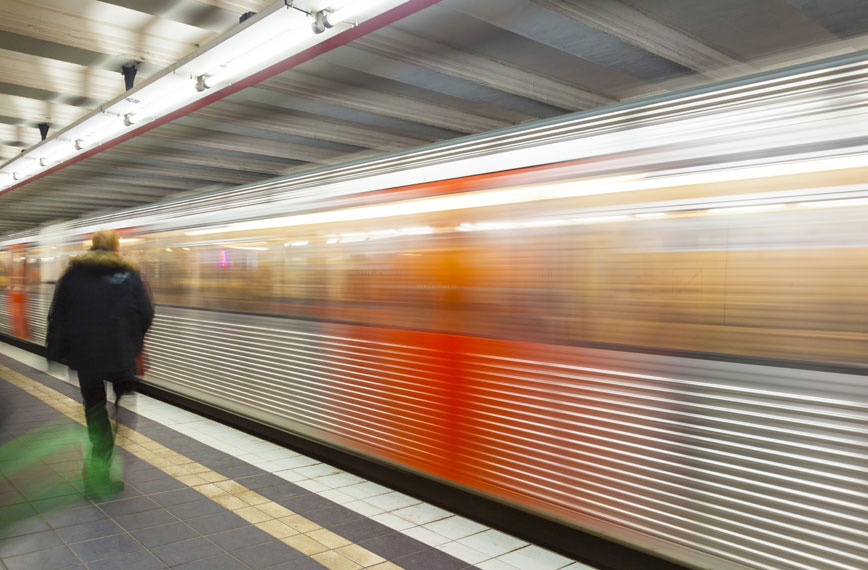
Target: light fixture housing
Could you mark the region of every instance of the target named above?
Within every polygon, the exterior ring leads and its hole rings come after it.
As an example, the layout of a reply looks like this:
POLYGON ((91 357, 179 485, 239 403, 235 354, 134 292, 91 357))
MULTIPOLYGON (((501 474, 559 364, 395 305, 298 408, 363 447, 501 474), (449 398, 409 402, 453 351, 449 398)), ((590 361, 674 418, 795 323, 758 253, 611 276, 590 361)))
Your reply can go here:
MULTIPOLYGON (((168 121, 167 117, 180 111, 187 113, 214 100, 214 90, 224 90, 221 97, 284 70, 304 60, 294 61, 282 68, 278 65, 306 51, 308 59, 318 54, 312 48, 344 32, 345 28, 331 30, 322 34, 314 34, 309 24, 322 9, 322 0, 278 0, 258 13, 176 63, 63 129, 0 166, 0 194, 18 186, 33 176, 38 176, 103 145, 109 145, 132 132, 138 133, 168 121), (50 154, 44 150, 49 144, 53 146, 50 154), (20 160, 28 160, 27 169, 20 160)), ((395 10, 393 20, 433 4, 438 0, 352 0, 356 22, 363 22, 406 4, 412 4, 412 9, 395 10)), ((390 22, 387 18, 377 22, 368 32, 390 22)), ((342 42, 333 42, 327 49, 337 47, 342 42)), ((333 13, 339 13, 347 8, 339 7, 333 13)), ((356 38, 348 35, 344 43, 356 38)))

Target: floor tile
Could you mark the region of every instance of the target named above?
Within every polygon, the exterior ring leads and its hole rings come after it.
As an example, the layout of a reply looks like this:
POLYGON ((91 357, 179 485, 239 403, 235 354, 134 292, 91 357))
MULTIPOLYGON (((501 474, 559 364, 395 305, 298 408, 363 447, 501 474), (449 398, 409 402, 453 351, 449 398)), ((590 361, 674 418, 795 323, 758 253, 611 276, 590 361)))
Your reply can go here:
POLYGON ((143 512, 148 510, 160 508, 159 506, 147 497, 137 497, 133 498, 99 504, 99 508, 111 517, 116 517, 128 514, 143 512))
MULTIPOLYGON (((43 520, 36 516, 18 522, 0 531, 0 539, 8 538, 48 530, 50 529, 49 525, 43 520)), ((2 520, 3 515, 0 513, 0 520, 2 520)))
POLYGON ((162 525, 133 531, 131 534, 147 548, 152 548, 198 537, 198 533, 184 523, 180 522, 162 525))
POLYGON ((156 493, 149 495, 150 499, 163 506, 166 507, 194 501, 201 500, 203 496, 198 492, 190 488, 179 489, 156 493))
POLYGON ((85 563, 139 550, 143 548, 140 543, 127 534, 119 534, 112 536, 73 544, 69 546, 76 554, 85 563))
POLYGON ((67 526, 60 528, 55 531, 66 543, 76 543, 110 536, 123 533, 125 531, 113 521, 107 518, 90 522, 72 526, 67 526))
POLYGON ((301 514, 334 506, 331 502, 315 494, 305 491, 306 495, 302 495, 284 498, 275 501, 295 512, 301 514))
POLYGON ((420 504, 422 501, 408 495, 393 491, 392 492, 363 499, 368 503, 385 511, 392 511, 420 504))
POLYGON ((427 549, 408 555, 392 559, 394 563, 403 568, 410 569, 416 568, 428 570, 458 570, 467 567, 468 563, 435 549, 427 549))
POLYGON ((0 540, 0 558, 7 558, 40 550, 45 550, 65 545, 52 530, 38 532, 0 540))
POLYGON ((270 473, 263 474, 238 478, 237 481, 242 484, 250 490, 255 490, 276 485, 282 485, 286 483, 285 480, 270 473))
POLYGON ((453 515, 452 513, 440 508, 427 504, 420 504, 393 511, 393 514, 419 525, 424 525, 453 515))
POLYGON ((458 542, 449 542, 438 547, 438 550, 452 556, 469 564, 475 564, 492 558, 489 555, 473 549, 458 542))
POLYGON ((328 507, 328 508, 311 511, 304 514, 307 518, 325 527, 330 527, 365 518, 362 515, 344 507, 338 506, 328 507))
POLYGON ((417 526, 408 529, 403 532, 405 535, 420 541, 430 546, 436 547, 450 542, 450 539, 428 529, 424 527, 417 526))
POLYGON ((172 490, 185 488, 186 486, 175 478, 161 478, 148 481, 141 481, 134 484, 137 489, 143 494, 149 494, 172 490))
POLYGON ((128 469, 125 473, 124 480, 130 482, 135 486, 139 484, 152 481, 162 480, 169 477, 165 472, 152 466, 148 465, 148 467, 131 471, 128 469))
POLYGON ((359 545, 372 552, 389 560, 415 553, 424 550, 432 550, 430 547, 416 540, 399 533, 394 533, 359 542, 359 545))
POLYGON ((158 547, 151 549, 152 553, 168 565, 173 567, 188 562, 208 558, 222 554, 223 550, 220 547, 201 537, 158 547))
POLYGON ((182 520, 188 520, 205 516, 211 514, 225 512, 225 508, 214 502, 209 499, 201 498, 199 500, 166 507, 166 510, 182 520))
POLYGON ((448 538, 452 540, 456 540, 470 536, 487 530, 487 527, 463 517, 453 516, 424 525, 424 527, 448 538))
POLYGON ((208 539, 224 549, 230 551, 268 542, 275 541, 274 537, 254 526, 246 526, 240 528, 208 535, 208 539))
POLYGON ((3 563, 5 564, 8 570, 56 570, 80 564, 79 560, 73 552, 67 547, 61 547, 25 554, 4 559, 3 563))
POLYGON ((244 563, 254 570, 258 570, 281 563, 288 562, 303 557, 301 553, 283 543, 278 541, 254 546, 233 551, 232 554, 244 563))
POLYGON ((226 512, 217 513, 187 520, 187 524, 203 535, 215 533, 248 525, 248 522, 231 512, 225 511, 226 512))
POLYGON ((480 533, 460 539, 458 542, 492 557, 497 557, 517 549, 525 547, 528 543, 504 533, 491 529, 480 533))
POLYGON ((222 555, 214 557, 186 563, 179 566, 175 566, 173 570, 247 570, 249 568, 228 554, 222 554, 222 555))
POLYGON ((499 557, 499 559, 519 568, 533 568, 541 570, 555 570, 567 565, 572 562, 572 560, 534 545, 530 545, 521 549, 514 551, 499 557))
POLYGON ((168 567, 165 564, 150 553, 144 550, 135 552, 124 554, 94 562, 90 562, 87 567, 91 570, 162 570, 168 567))
POLYGON ((269 567, 265 570, 331 570, 310 558, 304 557, 292 561, 283 563, 269 567))
POLYGON ((331 527, 330 530, 354 542, 358 542, 364 540, 381 536, 394 534, 393 530, 369 519, 363 518, 357 520, 331 527))
POLYGON ((164 509, 154 509, 142 512, 119 516, 114 519, 117 523, 129 531, 178 522, 178 519, 169 512, 164 509))

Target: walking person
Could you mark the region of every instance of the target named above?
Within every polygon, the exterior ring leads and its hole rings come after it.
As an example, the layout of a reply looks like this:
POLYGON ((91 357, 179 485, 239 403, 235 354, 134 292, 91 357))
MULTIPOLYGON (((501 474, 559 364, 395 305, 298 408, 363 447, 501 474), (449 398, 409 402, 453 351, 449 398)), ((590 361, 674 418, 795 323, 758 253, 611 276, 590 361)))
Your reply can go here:
POLYGON ((86 462, 86 494, 93 497, 112 496, 123 488, 122 481, 112 482, 109 473, 114 447, 114 437, 106 407, 107 400, 105 382, 112 383, 117 403, 122 395, 132 390, 135 384, 136 360, 142 349, 145 334, 150 326, 155 311, 137 267, 119 255, 119 237, 114 231, 106 230, 94 233, 90 250, 71 259, 68 269, 58 282, 50 310, 47 338, 48 359, 65 363, 77 372, 85 411, 88 434, 92 446, 90 458, 86 462))

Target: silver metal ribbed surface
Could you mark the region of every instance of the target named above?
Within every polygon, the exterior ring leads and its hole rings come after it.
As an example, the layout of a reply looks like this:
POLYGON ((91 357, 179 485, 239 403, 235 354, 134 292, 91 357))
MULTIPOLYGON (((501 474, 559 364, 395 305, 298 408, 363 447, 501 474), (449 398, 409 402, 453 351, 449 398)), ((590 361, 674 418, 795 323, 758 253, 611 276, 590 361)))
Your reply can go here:
POLYGON ((45 340, 47 328, 47 317, 51 302, 51 297, 44 294, 33 293, 28 296, 28 300, 26 314, 30 336, 32 341, 40 344, 45 344, 45 340))
POLYGON ((9 305, 8 294, 6 291, 0 291, 0 333, 5 334, 12 334, 12 320, 11 309, 9 305))
POLYGON ((861 376, 588 349, 465 339, 457 353, 445 354, 433 345, 403 344, 376 332, 341 337, 341 325, 161 307, 148 341, 148 381, 274 425, 442 475, 588 528, 603 520, 609 528, 638 531, 655 541, 677 545, 688 562, 693 551, 720 557, 735 567, 771 569, 856 569, 868 567, 868 382, 861 376), (501 342, 500 356, 478 351, 493 342, 501 342))

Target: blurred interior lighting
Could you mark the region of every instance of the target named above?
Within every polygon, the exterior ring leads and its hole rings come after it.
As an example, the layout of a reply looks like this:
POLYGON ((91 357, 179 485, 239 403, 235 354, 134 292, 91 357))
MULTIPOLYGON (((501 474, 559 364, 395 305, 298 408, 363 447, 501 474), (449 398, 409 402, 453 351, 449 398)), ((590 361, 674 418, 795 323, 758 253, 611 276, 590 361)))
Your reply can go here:
MULTIPOLYGON (((326 223, 376 219, 456 210, 525 203, 537 201, 677 187, 687 185, 725 182, 868 166, 868 155, 813 159, 770 165, 752 165, 724 168, 714 172, 682 173, 646 178, 640 175, 631 175, 568 181, 465 193, 344 209, 255 220, 189 231, 186 235, 199 235, 326 223)), ((592 223, 623 220, 630 216, 606 216, 573 219, 577 223, 592 223)))
POLYGON ((434 229, 429 226, 416 226, 412 227, 407 227, 399 229, 398 232, 402 235, 420 235, 429 234, 433 233, 434 229))
POLYGON ((764 204, 760 205, 743 206, 731 207, 726 207, 709 209, 706 213, 714 215, 743 214, 746 213, 755 213, 779 210, 785 209, 789 206, 786 204, 764 204))
POLYGON ((225 247, 232 249, 249 250, 262 251, 266 251, 270 248, 266 247, 262 247, 242 246, 232 246, 230 245, 225 247))
POLYGON ((564 219, 542 219, 538 220, 531 220, 519 223, 521 227, 529 228, 533 228, 556 227, 565 225, 569 222, 564 219))
POLYGON ((305 246, 309 244, 309 241, 305 240, 300 240, 298 241, 288 242, 284 244, 284 246, 288 246, 295 247, 305 246))
POLYGON ((668 215, 664 212, 648 212, 646 213, 641 213, 635 214, 635 217, 639 219, 653 219, 662 218, 668 215))
POLYGON ((368 233, 370 239, 377 239, 393 237, 400 235, 400 231, 393 229, 388 229, 384 230, 378 230, 372 231, 368 233))
POLYGON ((331 237, 327 239, 326 244, 334 244, 339 242, 339 238, 335 237, 331 237))
POLYGON ((804 208, 832 208, 854 206, 863 206, 868 205, 868 198, 854 198, 850 199, 823 200, 797 203, 796 206, 804 208))
POLYGON ((611 215, 607 216, 591 216, 572 219, 574 223, 586 224, 599 223, 604 223, 622 221, 630 219, 630 215, 611 215))
POLYGON ((354 243, 364 241, 368 238, 366 233, 344 233, 339 236, 341 236, 340 243, 354 243))

